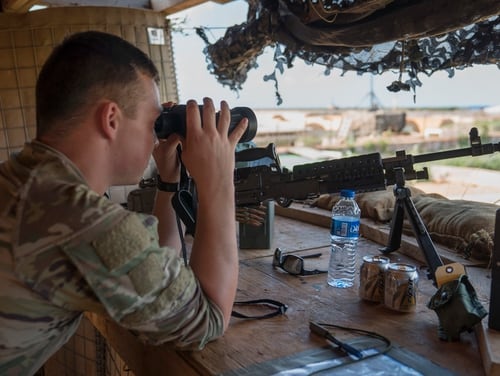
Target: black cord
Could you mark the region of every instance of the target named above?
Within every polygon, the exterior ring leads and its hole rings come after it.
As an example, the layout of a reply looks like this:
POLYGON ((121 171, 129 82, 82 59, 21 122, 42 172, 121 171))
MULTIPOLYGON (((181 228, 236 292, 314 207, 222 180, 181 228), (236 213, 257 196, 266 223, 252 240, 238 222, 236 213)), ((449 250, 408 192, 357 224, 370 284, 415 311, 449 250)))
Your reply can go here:
POLYGON ((386 337, 382 335, 375 332, 365 330, 357 328, 347 327, 339 325, 334 324, 322 323, 315 323, 323 327, 327 327, 335 328, 364 335, 371 338, 377 339, 385 343, 385 347, 377 352, 363 357, 348 363, 344 363, 336 365, 316 371, 308 374, 312 375, 334 368, 341 367, 345 365, 354 363, 381 355, 385 354, 391 350, 392 344, 390 340, 386 337))
MULTIPOLYGON (((181 169, 180 174, 179 190, 188 188, 190 183, 186 168, 182 162, 181 156, 182 150, 181 145, 178 145, 176 149, 178 161, 179 161, 181 169)), ((178 210, 176 208, 173 204, 176 215, 176 220, 180 239, 181 243, 182 254, 184 261, 185 266, 188 266, 187 254, 187 250, 185 242, 185 238, 183 232, 182 224, 180 219, 178 210)), ((179 195, 179 191, 176 194, 177 198, 179 195)), ((175 200, 173 198, 172 202, 175 200)), ((194 236, 194 230, 193 233, 194 236)))
POLYGON ((233 305, 261 305, 271 307, 275 310, 267 314, 254 316, 249 316, 238 312, 233 310, 231 314, 234 317, 244 319, 264 319, 273 317, 279 315, 284 315, 288 307, 287 305, 278 301, 270 299, 255 299, 257 300, 239 301, 235 301, 233 305))
POLYGON ((184 235, 183 236, 183 231, 181 222, 179 217, 176 213, 176 220, 179 234, 181 243, 182 254, 184 261, 185 266, 187 267, 188 265, 187 256, 187 252, 184 235))

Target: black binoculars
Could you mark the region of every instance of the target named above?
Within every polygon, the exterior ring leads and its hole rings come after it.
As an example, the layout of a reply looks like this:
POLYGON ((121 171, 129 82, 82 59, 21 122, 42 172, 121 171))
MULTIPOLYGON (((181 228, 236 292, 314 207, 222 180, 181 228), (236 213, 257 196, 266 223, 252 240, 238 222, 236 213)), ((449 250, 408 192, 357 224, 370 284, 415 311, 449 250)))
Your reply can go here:
MULTIPOLYGON (((158 139, 166 139, 170 134, 176 133, 185 136, 186 132, 186 105, 176 105, 168 108, 164 107, 162 112, 155 123, 155 132, 158 139)), ((251 141, 255 137, 257 130, 257 120, 254 112, 249 107, 236 107, 230 110, 231 115, 231 119, 228 133, 231 133, 241 120, 246 117, 248 120, 248 126, 245 132, 240 139, 239 143, 251 141)), ((201 113, 203 107, 200 104, 199 108, 201 113)), ((218 121, 219 112, 217 112, 216 118, 218 121)))

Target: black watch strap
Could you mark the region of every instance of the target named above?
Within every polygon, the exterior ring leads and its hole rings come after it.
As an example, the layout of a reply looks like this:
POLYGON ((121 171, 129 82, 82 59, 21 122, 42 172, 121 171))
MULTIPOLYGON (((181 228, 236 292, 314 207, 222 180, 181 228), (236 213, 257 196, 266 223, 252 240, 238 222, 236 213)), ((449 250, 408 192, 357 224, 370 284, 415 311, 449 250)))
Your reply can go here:
POLYGON ((180 182, 172 183, 162 181, 160 175, 157 175, 157 189, 161 191, 168 192, 178 192, 180 187, 180 182))

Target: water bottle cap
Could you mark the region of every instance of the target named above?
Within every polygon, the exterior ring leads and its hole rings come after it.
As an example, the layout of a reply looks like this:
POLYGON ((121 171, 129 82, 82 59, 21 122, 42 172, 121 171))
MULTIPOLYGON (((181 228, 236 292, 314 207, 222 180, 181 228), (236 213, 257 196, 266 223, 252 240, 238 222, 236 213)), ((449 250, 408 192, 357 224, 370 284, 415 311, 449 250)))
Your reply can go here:
POLYGON ((340 193, 342 197, 353 198, 355 197, 355 192, 354 190, 344 189, 340 193))

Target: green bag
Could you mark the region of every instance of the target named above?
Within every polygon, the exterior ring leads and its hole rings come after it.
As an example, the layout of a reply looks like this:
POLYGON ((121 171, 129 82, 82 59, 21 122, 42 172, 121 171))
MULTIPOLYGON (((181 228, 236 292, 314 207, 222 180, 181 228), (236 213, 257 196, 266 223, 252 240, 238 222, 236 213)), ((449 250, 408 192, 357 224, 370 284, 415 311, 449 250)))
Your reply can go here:
POLYGON ((440 287, 430 300, 427 306, 438 314, 439 322, 438 335, 440 339, 448 341, 459 341, 461 332, 469 331, 487 315, 487 312, 478 300, 477 295, 466 274, 461 276, 457 279, 446 283, 440 287))

